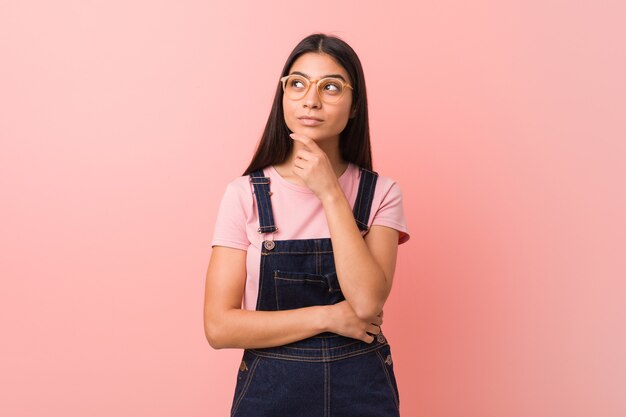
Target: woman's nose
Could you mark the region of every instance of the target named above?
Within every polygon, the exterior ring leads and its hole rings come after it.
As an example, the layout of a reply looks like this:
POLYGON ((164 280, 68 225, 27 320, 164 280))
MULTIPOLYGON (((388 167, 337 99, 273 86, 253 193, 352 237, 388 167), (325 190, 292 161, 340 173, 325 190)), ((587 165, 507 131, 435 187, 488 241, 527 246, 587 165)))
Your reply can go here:
POLYGON ((303 107, 313 108, 317 108, 321 107, 321 101, 318 92, 317 87, 317 83, 312 83, 304 98, 303 103, 303 107))

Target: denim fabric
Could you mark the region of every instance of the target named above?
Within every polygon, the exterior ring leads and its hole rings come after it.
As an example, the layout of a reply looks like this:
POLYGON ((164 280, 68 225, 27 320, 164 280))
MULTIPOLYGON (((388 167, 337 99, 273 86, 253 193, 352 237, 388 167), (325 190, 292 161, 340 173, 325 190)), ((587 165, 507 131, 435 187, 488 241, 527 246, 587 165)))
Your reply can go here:
MULTIPOLYGON (((327 332, 303 340, 277 347, 244 350, 239 370, 231 411, 231 417, 346 417, 350 416, 367 417, 399 417, 399 395, 394 373, 390 346, 382 332, 370 343, 327 332)), ((330 305, 344 300, 337 277, 330 238, 289 240, 265 241, 262 248, 258 299, 256 309, 267 311, 287 310, 316 305, 330 305)), ((360 230, 366 230, 377 176, 375 172, 362 169, 356 203, 353 212, 360 230)), ((260 234, 275 229, 269 190, 269 178, 264 178, 261 170, 251 174, 260 220, 260 234)))

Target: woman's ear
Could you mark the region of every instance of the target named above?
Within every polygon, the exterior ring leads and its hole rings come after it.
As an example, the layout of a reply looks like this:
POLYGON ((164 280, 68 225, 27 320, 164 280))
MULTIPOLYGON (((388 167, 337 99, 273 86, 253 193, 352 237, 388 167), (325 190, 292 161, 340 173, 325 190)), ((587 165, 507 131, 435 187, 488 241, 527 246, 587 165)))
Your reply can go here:
POLYGON ((351 119, 355 117, 357 113, 357 109, 355 108, 353 108, 350 114, 349 118, 351 119))

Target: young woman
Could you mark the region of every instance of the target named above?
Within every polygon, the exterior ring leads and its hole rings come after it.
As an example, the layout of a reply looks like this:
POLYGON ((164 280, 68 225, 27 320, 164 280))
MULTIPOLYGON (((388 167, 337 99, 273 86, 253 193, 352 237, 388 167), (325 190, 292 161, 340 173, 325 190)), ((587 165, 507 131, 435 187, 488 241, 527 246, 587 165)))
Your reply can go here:
POLYGON ((410 239, 403 212, 401 190, 391 179, 372 171, 366 92, 361 64, 353 48, 338 38, 316 33, 303 39, 290 54, 281 74, 271 112, 257 151, 242 176, 228 184, 219 209, 212 243, 213 249, 207 273, 204 315, 206 337, 213 348, 244 348, 230 416, 294 417, 299 416, 399 416, 399 398, 389 343, 381 331, 384 304, 391 290, 398 244, 410 239))

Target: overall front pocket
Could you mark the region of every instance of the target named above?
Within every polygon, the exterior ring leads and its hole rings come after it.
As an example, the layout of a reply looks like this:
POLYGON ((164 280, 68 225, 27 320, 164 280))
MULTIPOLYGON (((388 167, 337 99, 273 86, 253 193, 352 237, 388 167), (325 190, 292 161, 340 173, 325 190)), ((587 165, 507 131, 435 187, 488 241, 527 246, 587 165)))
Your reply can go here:
POLYGON ((345 300, 340 288, 336 273, 334 272, 325 275, 275 270, 274 273, 274 280, 276 296, 276 302, 278 310, 287 310, 318 305, 330 305, 345 300))

